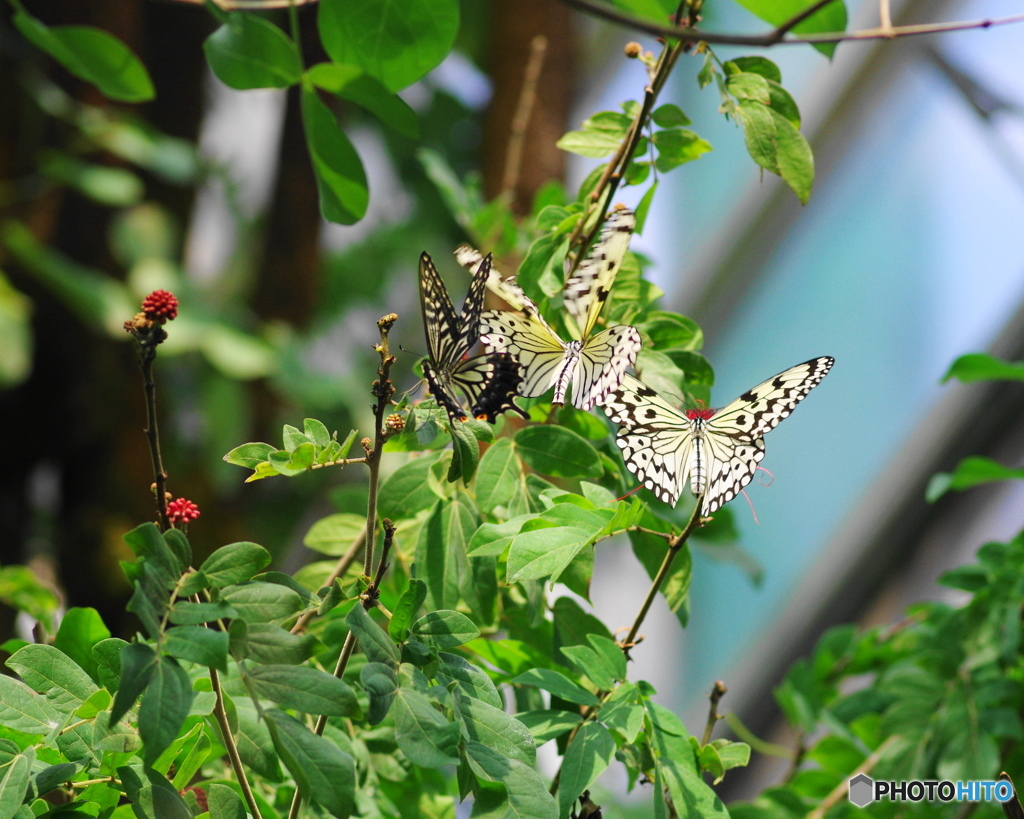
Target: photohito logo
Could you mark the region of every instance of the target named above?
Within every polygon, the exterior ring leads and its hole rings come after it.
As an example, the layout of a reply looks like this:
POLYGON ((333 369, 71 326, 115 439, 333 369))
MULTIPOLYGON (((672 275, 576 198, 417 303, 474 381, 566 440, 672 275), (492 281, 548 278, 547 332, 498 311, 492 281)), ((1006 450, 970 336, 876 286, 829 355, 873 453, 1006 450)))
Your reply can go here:
POLYGON ((917 802, 924 801, 963 801, 976 802, 996 800, 1001 803, 1010 800, 1014 794, 1012 783, 1005 780, 951 781, 947 780, 877 781, 862 773, 850 778, 848 792, 850 802, 859 807, 864 807, 874 801, 882 799, 917 802))

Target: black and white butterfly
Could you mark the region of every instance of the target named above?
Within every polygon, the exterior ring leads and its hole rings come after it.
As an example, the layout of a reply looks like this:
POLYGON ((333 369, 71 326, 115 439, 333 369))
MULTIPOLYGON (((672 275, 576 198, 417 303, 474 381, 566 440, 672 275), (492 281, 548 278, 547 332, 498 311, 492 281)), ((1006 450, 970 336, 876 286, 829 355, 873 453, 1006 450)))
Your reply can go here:
MULTIPOLYGON (((564 341, 541 315, 537 307, 512 278, 502 280, 497 271, 491 270, 488 286, 518 311, 487 311, 481 315, 481 340, 488 349, 510 352, 524 367, 521 394, 525 397, 538 396, 553 388, 553 404, 563 404, 571 382, 571 403, 583 411, 598 403, 619 384, 626 371, 634 362, 641 345, 639 332, 631 326, 613 325, 594 335, 593 331, 628 248, 635 221, 633 212, 623 209, 612 214, 593 248, 563 289, 563 304, 578 334, 578 339, 564 341)), ((479 252, 464 246, 455 251, 458 261, 477 274, 483 259, 479 252)))
POLYGON ((765 453, 763 436, 791 414, 794 408, 828 373, 834 362, 833 357, 818 357, 790 368, 758 385, 721 409, 679 409, 635 377, 627 375, 618 388, 612 391, 603 408, 612 421, 620 425, 616 440, 628 469, 663 501, 675 504, 688 482, 695 497, 703 495, 702 515, 710 515, 736 496, 752 479, 765 453))
POLYGON ((424 252, 420 257, 419 274, 420 298, 429 357, 422 365, 430 393, 447 412, 453 424, 468 417, 456 392, 461 391, 466 397, 472 416, 494 423, 498 414, 511 410, 524 414, 513 402, 522 381, 521 367, 512 355, 502 352, 490 352, 468 359, 468 354, 479 338, 479 326, 491 256, 485 257, 473 279, 461 313, 457 316, 444 284, 429 255, 424 252))

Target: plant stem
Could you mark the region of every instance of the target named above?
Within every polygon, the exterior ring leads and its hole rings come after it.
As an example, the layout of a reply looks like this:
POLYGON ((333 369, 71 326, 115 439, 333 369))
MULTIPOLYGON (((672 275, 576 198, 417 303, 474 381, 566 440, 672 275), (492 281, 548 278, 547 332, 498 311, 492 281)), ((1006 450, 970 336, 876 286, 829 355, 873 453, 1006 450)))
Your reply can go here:
POLYGON ((672 38, 682 42, 705 42, 718 45, 736 45, 762 47, 785 45, 832 43, 880 39, 983 28, 1024 22, 1024 14, 967 21, 896 26, 886 29, 881 27, 853 32, 830 32, 787 38, 790 29, 818 9, 827 5, 829 0, 823 0, 769 32, 756 35, 722 33, 700 30, 692 26, 681 27, 665 26, 620 12, 611 5, 590 0, 561 0, 567 5, 606 20, 657 36, 672 38))
POLYGON ((157 506, 158 521, 162 532, 171 528, 167 513, 166 484, 168 476, 164 468, 159 441, 156 401, 156 388, 153 371, 156 352, 154 347, 146 345, 140 349, 140 363, 144 381, 144 385, 147 425, 144 431, 148 442, 154 473, 154 488, 157 506))
POLYGON ((211 684, 216 696, 214 711, 227 750, 231 765, 250 812, 255 819, 262 819, 250 785, 247 778, 231 729, 224 702, 223 693, 217 670, 210 667, 211 684))
MULTIPOLYGON (((353 542, 345 554, 341 556, 323 586, 332 586, 336 579, 345 575, 349 568, 362 551, 366 535, 363 531, 353 542)), ((303 632, 309 621, 316 613, 315 609, 302 615, 290 630, 293 635, 303 632)))
POLYGON ((723 681, 716 681, 709 697, 711 704, 709 711, 708 718, 701 744, 706 745, 710 742, 712 733, 717 722, 721 717, 717 710, 717 706, 723 696, 727 693, 727 689, 723 681))
MULTIPOLYGON (((398 318, 397 314, 389 313, 377 321, 381 342, 374 348, 380 356, 381 364, 377 371, 379 378, 373 383, 372 392, 377 400, 374 406, 374 439, 371 447, 368 437, 363 439, 369 476, 366 530, 363 537, 364 561, 364 575, 370 577, 372 569, 373 548, 376 526, 379 473, 382 451, 389 434, 385 426, 385 415, 391 403, 395 390, 389 378, 390 369, 396 358, 390 354, 388 337, 390 329, 398 318)), ((395 529, 390 520, 384 519, 385 536, 383 541, 381 557, 375 577, 362 597, 361 605, 368 609, 373 606, 392 543, 395 529)), ((349 660, 356 646, 355 634, 350 630, 343 645, 334 673, 339 679, 343 676, 349 660)), ((288 819, 297 819, 303 798, 297 788, 288 813, 288 819)), ((327 723, 327 715, 319 715, 313 732, 318 736, 323 734, 327 723)))
POLYGON ((628 654, 629 649, 633 646, 640 628, 654 600, 666 579, 677 554, 692 532, 699 524, 701 519, 700 512, 704 496, 698 496, 693 512, 686 526, 680 534, 672 538, 668 544, 668 549, 638 614, 626 638, 622 643, 623 651, 628 654))

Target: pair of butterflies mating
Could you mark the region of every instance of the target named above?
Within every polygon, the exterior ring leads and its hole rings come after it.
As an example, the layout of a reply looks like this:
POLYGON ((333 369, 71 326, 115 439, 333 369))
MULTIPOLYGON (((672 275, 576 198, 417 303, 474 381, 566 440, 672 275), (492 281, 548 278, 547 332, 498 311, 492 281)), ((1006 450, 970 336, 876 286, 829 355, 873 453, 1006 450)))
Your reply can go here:
POLYGON ((430 391, 447 411, 453 424, 467 417, 454 389, 464 392, 475 416, 493 422, 498 414, 512 409, 525 415, 512 401, 515 396, 535 397, 553 388, 553 403, 562 404, 571 382, 573 405, 585 410, 598 404, 619 428, 616 440, 628 469, 662 500, 675 504, 688 481, 694 496, 703 496, 702 514, 708 516, 737 495, 751 480, 764 456, 763 435, 778 425, 827 373, 835 360, 823 356, 792 367, 748 391, 721 410, 676 408, 625 370, 632 366, 642 343, 637 329, 619 324, 592 334, 628 247, 635 220, 631 211, 614 211, 594 248, 563 288, 563 303, 581 337, 563 342, 512 278, 504 281, 491 265, 491 258, 464 246, 455 251, 459 261, 474 274, 462 312, 458 317, 430 257, 424 252, 420 264, 420 292, 430 360, 423 365, 430 391), (518 311, 482 311, 484 292, 489 287, 518 311), (491 351, 469 359, 466 355, 478 339, 491 351))

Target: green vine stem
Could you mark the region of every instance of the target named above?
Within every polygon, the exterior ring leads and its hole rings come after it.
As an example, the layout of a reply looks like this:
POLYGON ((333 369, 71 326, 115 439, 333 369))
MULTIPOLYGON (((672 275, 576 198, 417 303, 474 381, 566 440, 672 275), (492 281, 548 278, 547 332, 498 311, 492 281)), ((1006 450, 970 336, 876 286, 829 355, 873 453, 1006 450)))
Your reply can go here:
POLYGON ((159 440, 156 400, 156 387, 153 369, 156 353, 156 345, 142 342, 139 349, 141 371, 143 376, 147 422, 144 432, 147 440, 154 472, 154 489, 157 507, 158 520, 161 531, 166 531, 172 527, 167 512, 167 482, 168 476, 164 468, 159 440))
POLYGON ((711 736, 715 726, 722 717, 718 712, 718 704, 723 696, 727 693, 727 688, 724 682, 719 680, 714 683, 709 699, 711 704, 709 709, 708 718, 702 740, 702 745, 707 745, 711 740, 711 736))
POLYGON ((215 694, 214 714, 220 728, 228 754, 231 766, 235 774, 249 810, 254 819, 262 819, 261 815, 250 784, 246 776, 244 768, 231 728, 225 705, 222 688, 217 670, 210 667, 211 685, 215 694))
POLYGON ((640 628, 649 610, 666 579, 674 561, 682 546, 696 527, 701 524, 701 516, 700 512, 703 500, 703 495, 697 497, 694 509, 686 526, 678 535, 669 538, 667 552, 627 636, 621 643, 624 652, 628 655, 629 649, 634 645, 640 628))

